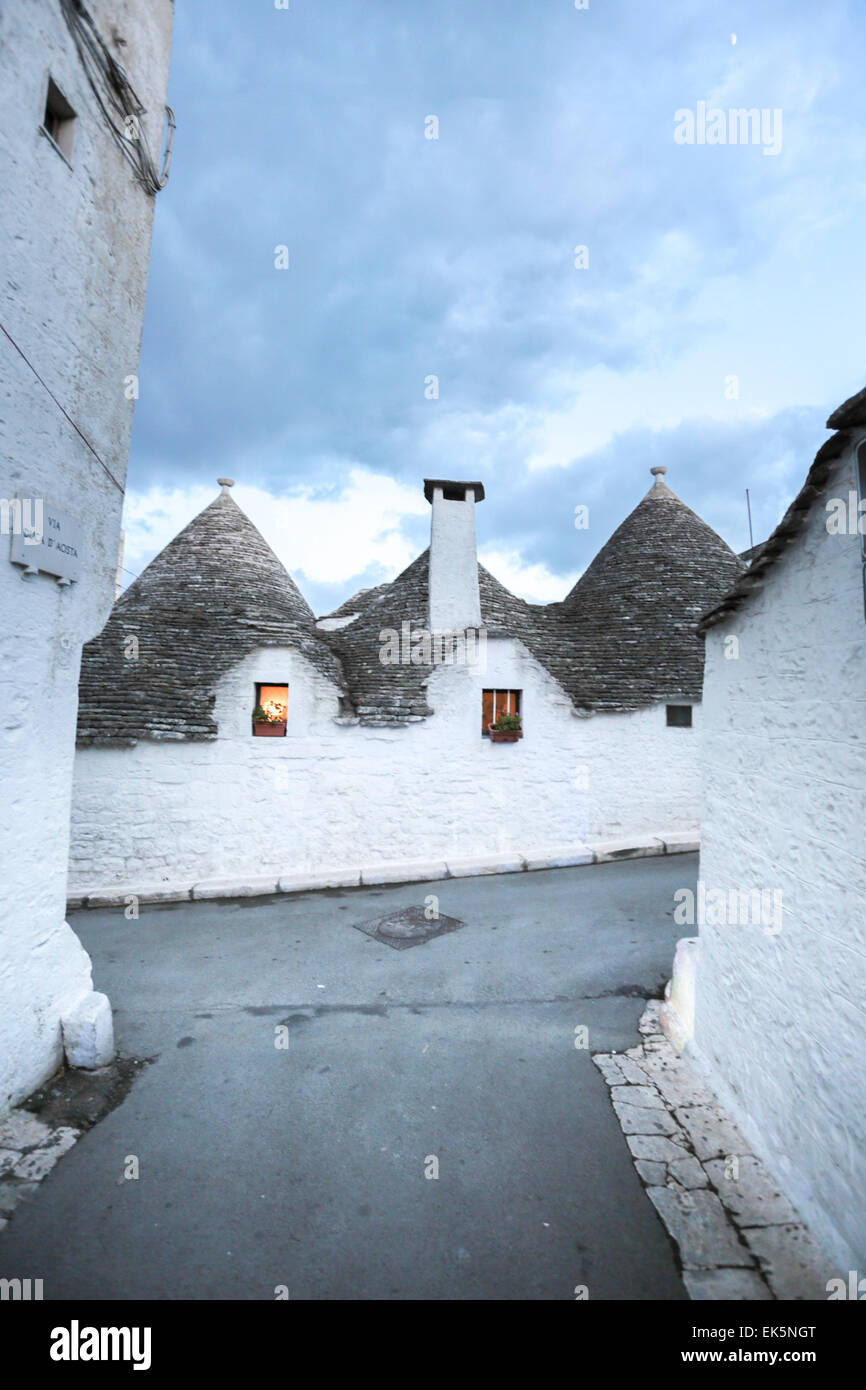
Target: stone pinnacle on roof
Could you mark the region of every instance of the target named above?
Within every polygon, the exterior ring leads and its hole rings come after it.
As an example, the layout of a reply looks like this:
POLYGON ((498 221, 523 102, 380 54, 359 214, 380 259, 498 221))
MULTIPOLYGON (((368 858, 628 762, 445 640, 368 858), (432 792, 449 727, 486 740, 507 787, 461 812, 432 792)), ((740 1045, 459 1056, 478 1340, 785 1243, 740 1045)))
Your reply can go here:
POLYGON ((221 495, 228 495, 228 490, 234 486, 234 480, 226 477, 221 477, 216 480, 221 489, 221 495))
POLYGON ((676 495, 665 481, 665 475, 668 470, 666 466, 657 465, 650 468, 654 481, 649 490, 645 495, 645 499, 656 500, 665 499, 679 501, 676 495))

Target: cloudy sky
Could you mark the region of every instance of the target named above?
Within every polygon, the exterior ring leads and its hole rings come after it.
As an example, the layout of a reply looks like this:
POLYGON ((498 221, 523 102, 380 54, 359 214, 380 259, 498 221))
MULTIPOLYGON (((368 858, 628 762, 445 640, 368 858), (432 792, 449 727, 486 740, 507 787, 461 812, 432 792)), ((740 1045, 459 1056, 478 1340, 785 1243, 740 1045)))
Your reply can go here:
POLYGON ((540 602, 560 598, 650 484, 650 466, 668 465, 667 483, 738 550, 749 545, 744 490, 750 488, 756 541, 770 532, 801 483, 833 407, 866 383, 866 318, 863 313, 866 98, 861 69, 866 20, 862 0, 756 0, 708 5, 705 0, 592 0, 580 10, 569 0, 293 0, 177 0, 170 97, 178 121, 170 183, 158 198, 126 511, 126 569, 135 574, 215 494, 218 474, 236 478, 235 494, 321 614, 359 588, 393 576, 428 543, 429 513, 420 482, 424 476, 483 479, 488 494, 477 515, 481 560, 517 593, 540 602), (729 142, 734 107, 767 112, 754 143, 729 142), (575 506, 589 506, 589 529, 574 529, 575 506))

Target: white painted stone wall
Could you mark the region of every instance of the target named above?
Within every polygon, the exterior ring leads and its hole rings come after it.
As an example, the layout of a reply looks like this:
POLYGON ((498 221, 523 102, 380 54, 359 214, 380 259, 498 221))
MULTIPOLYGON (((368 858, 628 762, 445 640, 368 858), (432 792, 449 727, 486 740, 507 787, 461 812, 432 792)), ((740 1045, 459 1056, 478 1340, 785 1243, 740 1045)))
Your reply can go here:
POLYGON ((698 817, 697 730, 667 729, 663 705, 633 714, 576 719, 566 695, 518 641, 488 640, 486 671, 440 666, 427 687, 434 716, 403 728, 339 727, 337 691, 296 652, 286 649, 257 650, 226 676, 218 688, 215 712, 221 736, 213 743, 141 742, 131 750, 80 748, 76 761, 70 887, 201 879, 549 847, 635 833, 695 829, 698 817), (481 736, 481 690, 522 689, 524 738, 513 744, 493 744, 481 736), (286 739, 252 738, 249 725, 256 681, 289 684, 289 719, 286 739))
MULTIPOLYGON (((859 537, 829 535, 822 504, 814 505, 806 530, 774 566, 764 587, 736 613, 708 632, 703 714, 706 767, 700 876, 708 887, 781 889, 782 929, 776 935, 757 926, 701 926, 696 989, 695 1057, 782 1187, 845 1269, 863 1267, 866 1257, 866 648, 859 537), (725 659, 725 637, 739 639, 739 659, 725 659)), ((856 485, 850 453, 838 466, 825 496, 845 496, 856 485)))
MULTIPOLYGON (((9 560, 10 537, 0 535, 0 762, 3 768, 3 814, 0 831, 3 892, 0 901, 0 1114, 39 1084, 62 1060, 60 1017, 91 989, 90 960, 64 919, 78 671, 82 644, 103 627, 113 599, 122 496, 7 339, 0 333, 0 497, 41 496, 84 524, 87 548, 81 581, 63 589, 47 574, 26 579, 9 560)), ((0 280, 0 320, 119 482, 124 483, 133 404, 125 395, 124 378, 137 370, 154 201, 140 186, 103 127, 58 5, 50 0, 0 6, 0 238, 4 270, 0 280), (78 114, 71 167, 40 132, 49 72, 78 114)), ((148 111, 144 119, 153 149, 159 146, 168 70, 172 0, 89 0, 90 11, 108 39, 113 27, 128 43, 116 50, 148 111)))

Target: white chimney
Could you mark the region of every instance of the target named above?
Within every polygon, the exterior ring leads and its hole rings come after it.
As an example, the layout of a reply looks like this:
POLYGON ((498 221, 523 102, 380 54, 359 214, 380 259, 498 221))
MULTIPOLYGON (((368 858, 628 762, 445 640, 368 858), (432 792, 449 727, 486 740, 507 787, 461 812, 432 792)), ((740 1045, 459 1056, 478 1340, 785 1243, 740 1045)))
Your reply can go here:
POLYGON ((475 504, 485 497, 482 483, 424 479, 425 498, 432 503, 431 536, 429 563, 429 627, 431 632, 459 631, 468 628, 481 628, 481 618, 475 526, 475 504))

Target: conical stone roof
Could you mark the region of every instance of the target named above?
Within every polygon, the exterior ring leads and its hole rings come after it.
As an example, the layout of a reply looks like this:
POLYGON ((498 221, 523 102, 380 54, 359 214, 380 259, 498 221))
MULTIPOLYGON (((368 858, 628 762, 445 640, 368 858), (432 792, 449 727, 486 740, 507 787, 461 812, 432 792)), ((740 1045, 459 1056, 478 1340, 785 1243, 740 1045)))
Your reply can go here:
MULTIPOLYGON (((426 699, 432 665, 381 662, 383 629, 424 631, 428 622, 428 551, 423 552, 395 580, 358 594, 337 612, 358 613, 352 622, 335 630, 316 629, 314 616, 295 584, 251 522, 224 491, 164 549, 118 601, 103 632, 84 648, 80 689, 78 741, 81 745, 131 743, 139 738, 209 740, 218 736, 212 708, 217 681, 250 651, 263 646, 294 646, 345 696, 344 713, 366 724, 407 724, 434 714, 426 699)), ((704 649, 697 628, 701 616, 720 602, 745 568, 731 549, 666 486, 659 471, 655 484, 605 545, 567 597, 560 603, 534 606, 514 596, 479 564, 482 623, 490 636, 517 638, 559 684, 579 712, 632 710, 676 698, 700 699, 704 649)))
POLYGON ((315 617, 288 572, 225 489, 159 554, 118 600, 101 634, 84 647, 79 695, 78 744, 119 744, 140 738, 208 740, 218 735, 213 715, 214 689, 220 677, 253 649, 268 646, 294 646, 343 691, 341 666, 314 629, 315 617))
POLYGON ((718 534, 679 499, 663 480, 664 469, 654 469, 657 478, 647 494, 609 539, 562 603, 548 606, 548 622, 569 631, 572 643, 571 672, 562 680, 577 706, 592 709, 628 709, 682 697, 699 700, 702 686, 703 644, 697 629, 701 616, 715 605, 743 571, 744 565, 718 534))

